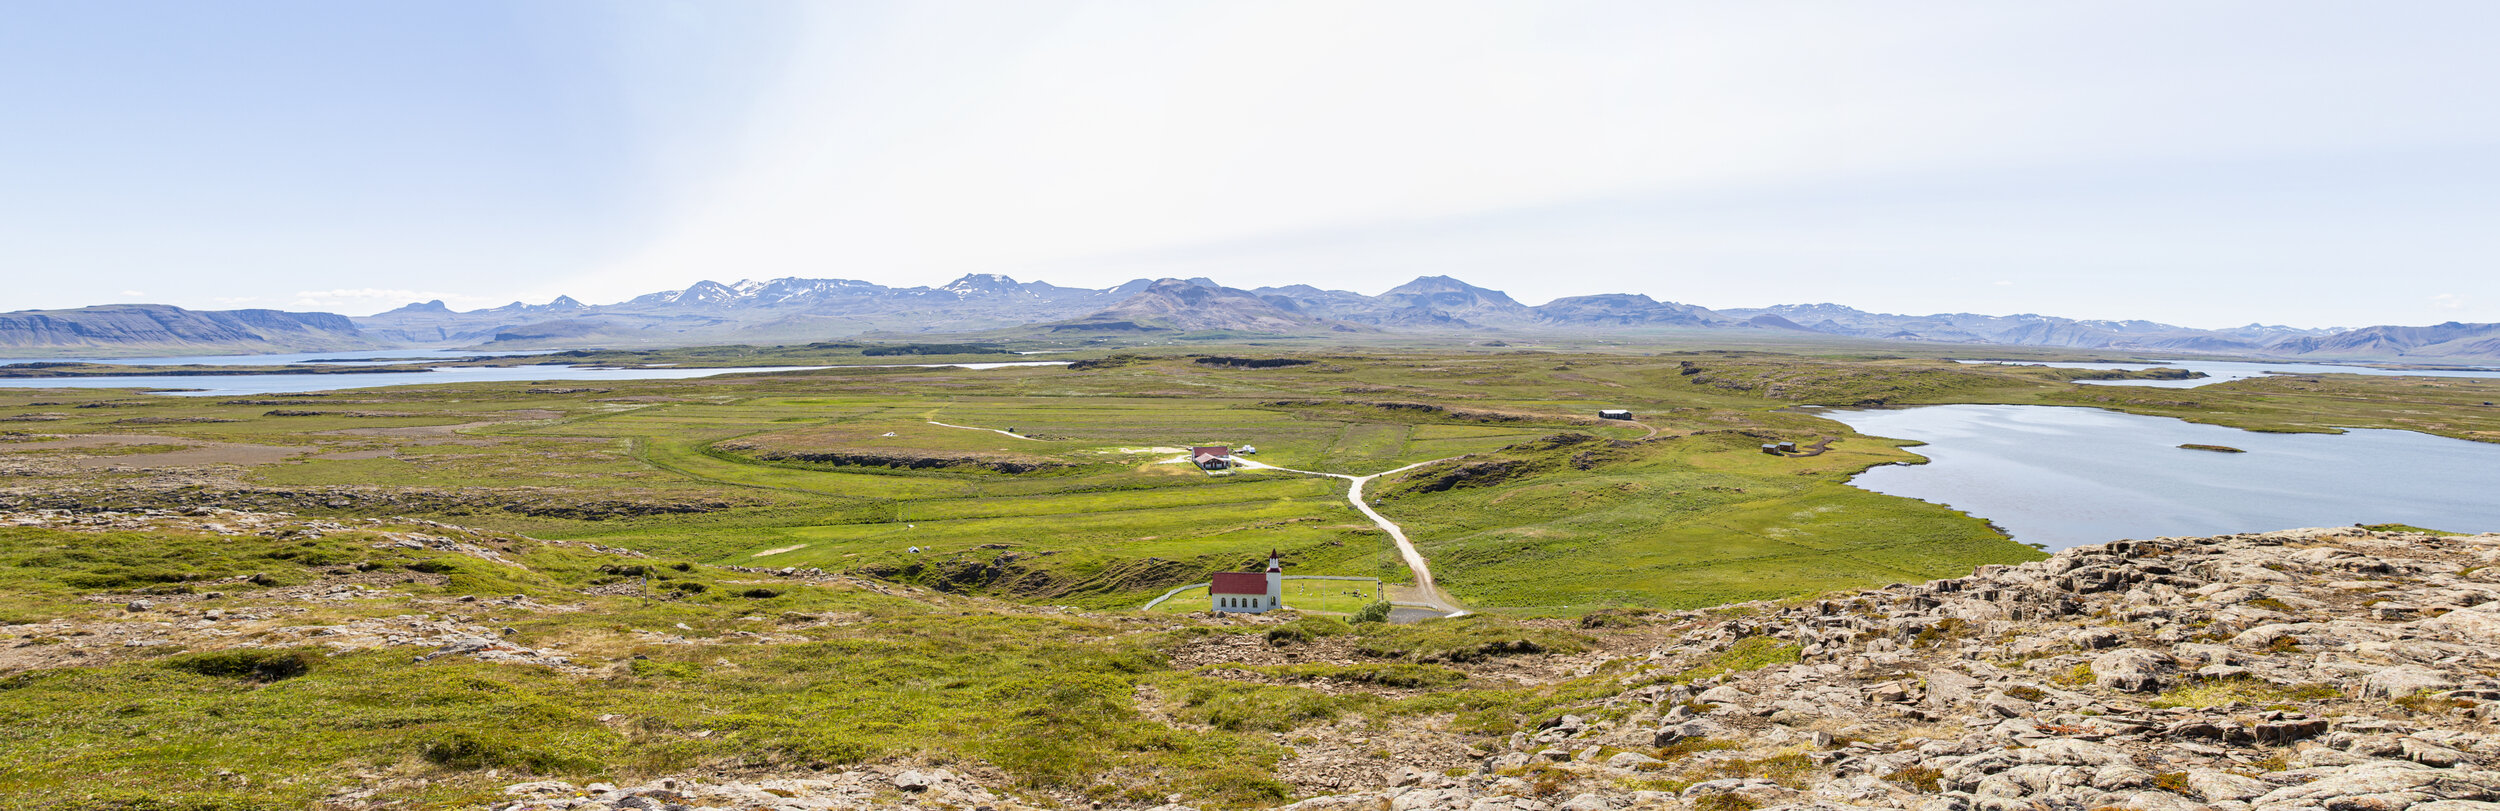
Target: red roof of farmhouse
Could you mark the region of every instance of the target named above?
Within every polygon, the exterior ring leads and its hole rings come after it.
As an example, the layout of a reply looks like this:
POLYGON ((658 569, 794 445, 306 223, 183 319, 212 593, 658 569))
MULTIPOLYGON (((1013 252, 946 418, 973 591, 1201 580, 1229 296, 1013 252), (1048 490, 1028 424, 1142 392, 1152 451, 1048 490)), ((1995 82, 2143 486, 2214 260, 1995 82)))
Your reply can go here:
POLYGON ((1266 573, 1237 572, 1220 572, 1214 574, 1210 589, 1210 594, 1229 595, 1265 595, 1267 591, 1266 573))

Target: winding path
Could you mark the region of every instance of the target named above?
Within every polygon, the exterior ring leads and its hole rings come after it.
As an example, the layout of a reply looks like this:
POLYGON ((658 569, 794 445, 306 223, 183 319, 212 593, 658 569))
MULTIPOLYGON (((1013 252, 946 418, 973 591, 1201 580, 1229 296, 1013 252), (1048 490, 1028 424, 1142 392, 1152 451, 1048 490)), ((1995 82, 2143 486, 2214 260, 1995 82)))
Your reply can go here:
POLYGON ((1447 459, 1431 460, 1360 477, 1347 475, 1285 468, 1251 460, 1237 459, 1236 464, 1242 467, 1344 479, 1351 482, 1347 499, 1356 509, 1389 534, 1412 573, 1422 604, 1449 616, 1461 616, 1471 612, 1440 588, 1432 577, 1428 563, 1397 524, 1387 519, 1364 501, 1363 487, 1373 479, 1410 470, 1447 459))
MULTIPOLYGON (((1235 466, 1291 473, 1345 479, 1351 483, 1347 497, 1351 505, 1390 535, 1413 576, 1416 591, 1422 599, 1408 605, 1419 605, 1453 617, 1473 613, 1439 587, 1432 576, 1427 562, 1398 525, 1376 511, 1362 499, 1364 486, 1373 479, 1410 470, 1447 459, 1429 460, 1374 474, 1358 476, 1284 468, 1252 460, 1235 458, 1235 466)), ((988 431, 1016 438, 1037 441, 1033 438, 998 429, 956 425, 927 420, 927 424, 960 429, 988 431)), ((1187 461, 1184 456, 1170 461, 1187 461)), ((1172 595, 1168 593, 1156 603, 1172 595)), ((1653 437, 1658 430, 1651 428, 1653 437)))
POLYGON ((1034 438, 1018 434, 1005 430, 985 428, 970 426, 954 425, 931 420, 926 423, 929 424, 944 427, 982 431, 988 431, 1001 434, 1010 437, 1031 441, 1041 441, 1034 438))

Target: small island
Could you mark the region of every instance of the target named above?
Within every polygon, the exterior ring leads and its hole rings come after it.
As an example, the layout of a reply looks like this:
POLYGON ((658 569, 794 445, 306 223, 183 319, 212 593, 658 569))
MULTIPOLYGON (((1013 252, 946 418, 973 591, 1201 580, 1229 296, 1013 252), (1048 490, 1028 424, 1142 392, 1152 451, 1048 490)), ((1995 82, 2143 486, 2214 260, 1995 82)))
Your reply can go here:
POLYGON ((2209 377, 2207 373, 2179 368, 2158 366, 2144 369, 2079 369, 2063 370, 2067 380, 2082 381, 2135 380, 2184 380, 2203 379, 2209 377))
POLYGON ((2185 449, 2225 453, 2246 453, 2244 449, 2234 447, 2208 444, 2189 443, 2176 446, 2185 449))

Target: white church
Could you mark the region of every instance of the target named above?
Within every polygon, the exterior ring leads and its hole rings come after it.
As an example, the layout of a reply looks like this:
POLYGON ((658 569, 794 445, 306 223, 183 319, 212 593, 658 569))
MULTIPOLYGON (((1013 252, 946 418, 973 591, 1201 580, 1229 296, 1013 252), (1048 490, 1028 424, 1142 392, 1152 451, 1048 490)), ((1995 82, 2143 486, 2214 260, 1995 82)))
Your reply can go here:
POLYGON ((1221 612, 1260 613, 1283 607, 1281 599, 1283 579, 1280 556, 1272 549, 1265 572, 1220 572, 1214 574, 1209 590, 1213 610, 1221 612))

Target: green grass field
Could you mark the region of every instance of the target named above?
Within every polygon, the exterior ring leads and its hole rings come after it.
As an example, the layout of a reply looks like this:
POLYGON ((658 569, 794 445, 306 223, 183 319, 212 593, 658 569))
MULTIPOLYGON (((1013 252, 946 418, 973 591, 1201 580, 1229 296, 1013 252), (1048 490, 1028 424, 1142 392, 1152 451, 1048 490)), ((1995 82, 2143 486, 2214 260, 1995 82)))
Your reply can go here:
MULTIPOLYGON (((400 499, 295 497, 291 510, 438 516, 555 538, 577 538, 726 564, 818 567, 1052 604, 1116 608, 1278 547, 1305 573, 1407 579, 1379 532, 1341 502, 1342 482, 1272 473, 1209 476, 1165 461, 1192 444, 1256 444, 1270 465, 1362 475, 1434 459, 1491 454, 1561 432, 1638 440, 1642 427, 1590 419, 1597 408, 1628 407, 1664 436, 1648 451, 1579 468, 1566 463, 1490 487, 1411 495, 1396 481, 1375 485, 1386 512, 1409 527, 1451 590, 1479 608, 1568 613, 1615 605, 1681 606, 1936 577, 1976 563, 2028 556, 1966 515, 1841 485, 1857 469, 1910 458, 1839 424, 1777 409, 1789 403, 2001 402, 2099 405, 2268 430, 2399 427, 2470 438, 2494 437, 2500 384, 2399 378, 2273 378, 2188 390, 2077 386, 2053 370, 1909 358, 1704 351, 1650 354, 1387 350, 1304 354, 1313 365, 1238 370, 1149 355, 1104 369, 855 369, 553 388, 546 384, 469 384, 342 392, 312 397, 165 398, 100 391, 0 391, 0 416, 33 415, 8 430, 59 437, 91 433, 273 449, 288 459, 226 469, 232 487, 276 489, 365 488, 400 499), (1808 460, 1760 457, 1748 442, 1835 438, 1834 451, 1808 460), (1032 440, 929 423, 1015 430, 1032 440), (1734 430, 1725 444, 1688 439, 1734 430)), ((27 483, 145 486, 147 462, 175 445, 13 453, 0 441, 0 459, 84 458, 81 470, 26 476, 27 483)), ((683 350, 615 356, 671 363, 864 362, 857 347, 683 350)))
MULTIPOLYGON (((2491 442, 2500 432, 2500 382, 2296 376, 2181 390, 2080 386, 2047 369, 1954 365, 1945 346, 1804 344, 1779 335, 1705 350, 1665 331, 1640 341, 1459 348, 1385 337, 1355 348, 1317 340, 1203 336, 1196 348, 1085 347, 1062 358, 1139 357, 1097 369, 849 369, 677 381, 456 384, 290 396, 178 398, 108 390, 0 389, 0 504, 9 509, 250 509, 303 515, 292 532, 0 528, 0 619, 15 669, 0 673, 0 805, 36 809, 311 808, 345 787, 384 784, 377 801, 424 809, 474 807, 529 776, 619 780, 702 769, 781 774, 856 762, 980 763, 1011 790, 1066 803, 1152 804, 1177 791, 1213 807, 1260 807, 1295 799, 1275 774, 1301 728, 1340 719, 1356 730, 1418 717, 1494 741, 1618 689, 1603 673, 1527 684, 1466 669, 1523 641, 1563 654, 1599 644, 1559 617, 1618 607, 1690 607, 1918 581, 2038 556, 1967 514, 1845 486, 1860 469, 1914 458, 1889 441, 1787 407, 1800 404, 1983 402, 2094 405, 2272 431, 2387 426, 2491 442), (1248 443, 1270 464, 1353 476, 1446 459, 1370 485, 1380 511, 1403 525, 1473 617, 1390 627, 1306 616, 1255 644, 1270 648, 1341 639, 1355 663, 1251 665, 1256 683, 1171 664, 1195 643, 1264 630, 1178 616, 1204 608, 1204 594, 1180 594, 1151 616, 1133 609, 1166 590, 1283 554, 1290 573, 1410 580, 1385 535, 1346 503, 1344 480, 1274 472, 1211 476, 1165 460, 1177 446, 1248 443), (282 630, 421 616, 475 623, 509 644, 562 650, 591 675, 457 658, 417 662, 414 647, 219 653, 231 641, 312 640, 282 630), (396 545, 383 532, 455 533, 425 520, 469 526, 516 565, 396 545), (1193 363, 1183 351, 1312 359, 1309 365, 1246 370, 1193 363), (1760 442, 1828 440, 1818 457, 1766 457, 1760 442), (331 602, 287 591, 346 581, 369 597, 331 602), (152 644, 202 622, 236 636, 152 644), (224 605, 262 619, 208 621, 209 591, 224 605), (1597 408, 1630 408, 1646 427, 1591 419, 1597 408), (813 584, 752 569, 830 572, 813 584), (1027 441, 930 421, 1021 432, 1027 441)), ((595 361, 712 364, 871 362, 860 345, 590 353, 595 361)), ((1289 604, 1348 613, 1369 601, 1370 583, 1295 580, 1289 604)))

